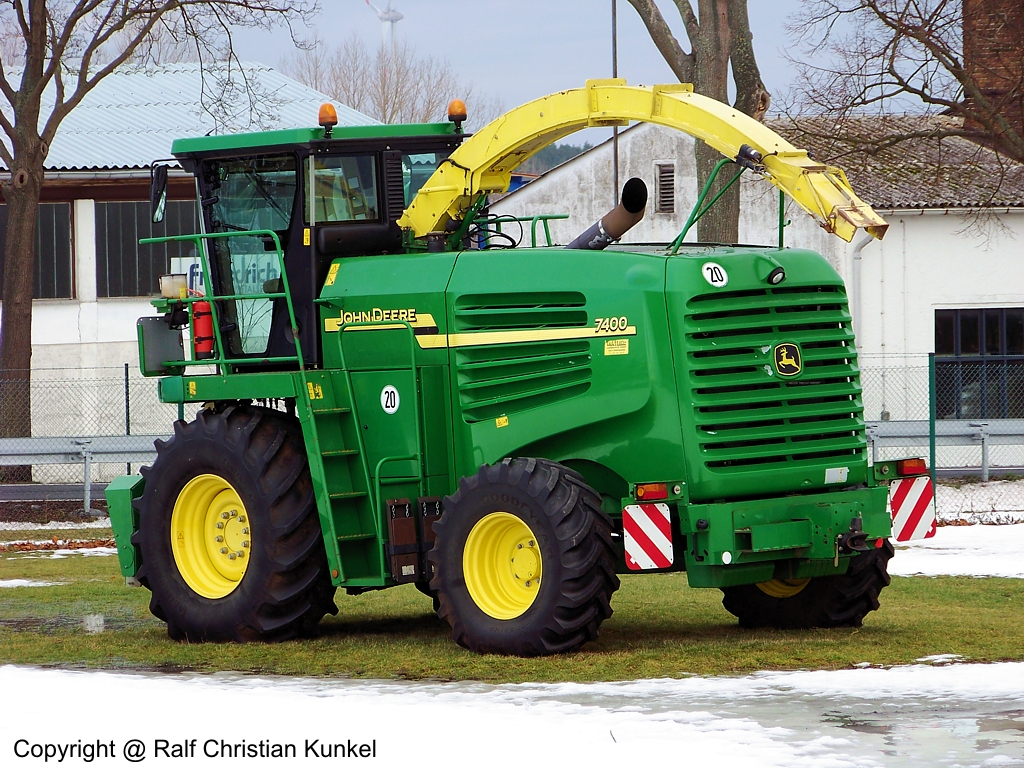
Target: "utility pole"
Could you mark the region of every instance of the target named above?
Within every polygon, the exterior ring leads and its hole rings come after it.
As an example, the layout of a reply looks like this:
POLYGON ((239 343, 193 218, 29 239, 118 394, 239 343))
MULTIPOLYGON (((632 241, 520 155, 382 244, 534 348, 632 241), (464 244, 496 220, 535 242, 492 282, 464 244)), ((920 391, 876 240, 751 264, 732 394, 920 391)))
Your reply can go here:
MULTIPOLYGON (((618 140, 618 126, 613 126, 613 172, 612 176, 613 184, 614 205, 618 206, 619 200, 619 163, 618 140)), ((617 65, 617 0, 611 0, 612 53, 612 78, 618 78, 617 65)))

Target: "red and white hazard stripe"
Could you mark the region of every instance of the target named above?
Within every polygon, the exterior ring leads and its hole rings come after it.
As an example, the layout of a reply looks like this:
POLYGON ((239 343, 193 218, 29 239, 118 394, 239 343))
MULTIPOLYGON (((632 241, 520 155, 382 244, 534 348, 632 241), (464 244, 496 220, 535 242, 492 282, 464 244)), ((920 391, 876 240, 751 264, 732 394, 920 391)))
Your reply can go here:
POLYGON ((625 561, 628 568, 636 571, 668 568, 673 564, 674 558, 669 507, 665 503, 628 505, 623 511, 623 522, 625 549, 625 561))
POLYGON ((933 537, 935 533, 934 489, 929 476, 896 479, 890 486, 889 501, 893 521, 892 532, 897 541, 906 541, 933 537))

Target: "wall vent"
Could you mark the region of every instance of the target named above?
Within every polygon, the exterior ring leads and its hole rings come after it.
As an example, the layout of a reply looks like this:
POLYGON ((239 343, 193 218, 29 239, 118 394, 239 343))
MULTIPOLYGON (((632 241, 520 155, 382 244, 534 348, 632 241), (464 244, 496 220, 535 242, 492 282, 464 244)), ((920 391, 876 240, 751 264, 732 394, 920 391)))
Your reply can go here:
POLYGON ((674 163, 656 164, 656 213, 675 213, 675 168, 674 163))

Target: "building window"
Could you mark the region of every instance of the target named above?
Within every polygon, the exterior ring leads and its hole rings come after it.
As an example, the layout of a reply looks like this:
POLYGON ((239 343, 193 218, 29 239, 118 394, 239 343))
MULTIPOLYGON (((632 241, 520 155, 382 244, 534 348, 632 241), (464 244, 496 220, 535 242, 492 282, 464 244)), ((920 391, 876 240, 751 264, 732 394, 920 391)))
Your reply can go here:
MULTIPOLYGON (((73 298, 73 265, 71 239, 71 207, 69 203, 40 203, 38 207, 35 246, 35 258, 33 282, 33 298, 39 299, 60 298, 73 298)), ((0 290, 2 292, 4 255, 8 220, 8 206, 0 203, 0 290)))
POLYGON ((675 213, 675 169, 673 163, 656 164, 656 213, 675 213))
POLYGON ((935 310, 936 397, 937 417, 947 419, 1024 418, 1024 308, 987 308, 935 310))
POLYGON ((172 271, 172 258, 193 258, 196 249, 191 242, 168 243, 153 245, 138 245, 141 238, 192 234, 199 231, 196 201, 167 201, 164 220, 156 224, 151 222, 150 202, 96 202, 96 261, 97 295, 101 297, 125 297, 153 295, 159 293, 159 277, 172 271))

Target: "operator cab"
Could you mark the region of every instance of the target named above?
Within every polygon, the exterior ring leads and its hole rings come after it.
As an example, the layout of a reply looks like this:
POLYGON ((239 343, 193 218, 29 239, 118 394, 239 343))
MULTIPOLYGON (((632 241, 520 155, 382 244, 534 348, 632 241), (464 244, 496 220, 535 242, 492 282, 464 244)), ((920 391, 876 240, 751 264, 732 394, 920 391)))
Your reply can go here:
MULTIPOLYGON (((402 229, 395 222, 436 169, 466 137, 453 123, 335 127, 338 118, 332 105, 321 107, 320 128, 177 140, 171 152, 196 181, 205 234, 270 230, 280 239, 305 365, 318 366, 322 360, 315 301, 328 276, 332 260, 342 256, 368 256, 405 251, 402 229)), ((285 299, 255 298, 216 301, 225 357, 263 359, 296 355, 285 299)), ((214 296, 277 293, 282 291, 275 244, 270 236, 243 235, 207 241, 214 296)), ((256 363, 261 371, 283 366, 256 363)))

